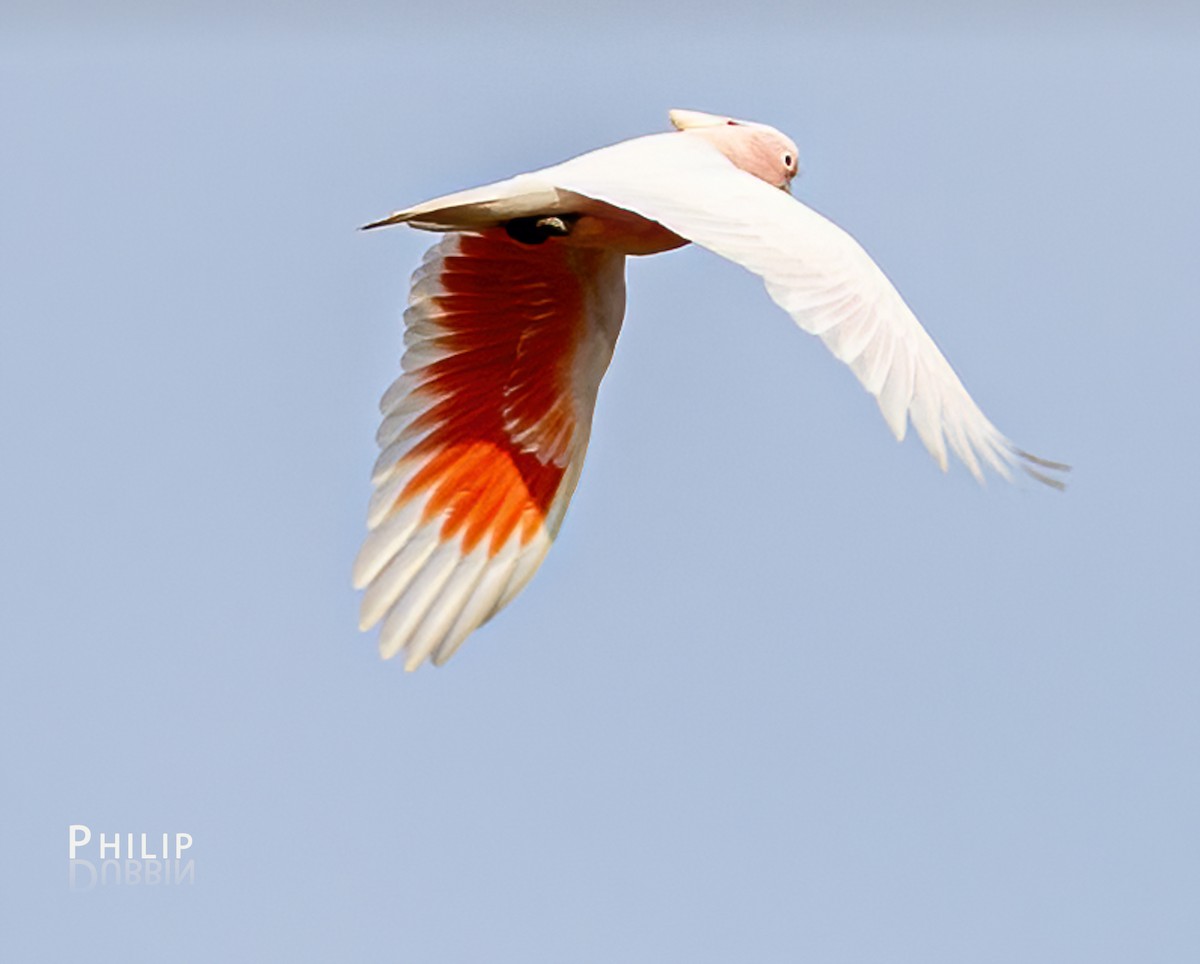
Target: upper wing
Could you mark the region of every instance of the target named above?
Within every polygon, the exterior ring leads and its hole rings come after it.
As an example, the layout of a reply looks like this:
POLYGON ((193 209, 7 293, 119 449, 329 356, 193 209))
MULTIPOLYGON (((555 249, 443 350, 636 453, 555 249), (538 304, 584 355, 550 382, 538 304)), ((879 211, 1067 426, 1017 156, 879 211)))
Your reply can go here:
POLYGON ((903 439, 909 418, 943 471, 947 463, 947 444, 981 482, 980 459, 1008 478, 1010 465, 1017 465, 1042 482, 1061 489, 1064 483, 1040 470, 1065 471, 1067 466, 1040 459, 1017 448, 992 425, 969 395, 955 372, 886 276, 849 234, 789 195, 740 170, 702 139, 667 133, 641 138, 583 156, 534 174, 540 182, 633 211, 745 267, 763 278, 769 294, 805 330, 820 337, 837 358, 848 364, 865 388, 876 398, 885 419, 898 439, 903 439))
POLYGON ((534 247, 517 243, 498 230, 474 234, 449 234, 430 250, 413 278, 406 323, 403 373, 384 396, 368 536, 354 565, 354 585, 366 588, 361 605, 362 629, 384 620, 378 644, 385 659, 405 648, 407 669, 415 669, 428 655, 441 664, 471 632, 511 600, 535 573, 556 534, 582 467, 598 385, 611 357, 624 308, 623 257, 604 252, 579 250, 550 242, 534 247))

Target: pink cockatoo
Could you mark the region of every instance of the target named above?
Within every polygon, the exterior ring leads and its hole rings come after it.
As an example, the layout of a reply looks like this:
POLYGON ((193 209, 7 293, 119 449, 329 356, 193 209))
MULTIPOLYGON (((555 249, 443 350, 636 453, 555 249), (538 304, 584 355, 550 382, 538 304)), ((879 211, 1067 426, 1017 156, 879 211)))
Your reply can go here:
POLYGON ((981 482, 983 462, 1008 479, 1012 466, 1055 488, 1066 466, 1032 456, 1015 446, 990 423, 891 283, 852 236, 789 195, 799 153, 790 138, 766 125, 680 109, 669 114, 676 131, 635 138, 513 179, 430 200, 365 226, 401 224, 444 234, 414 274, 405 321, 403 372, 383 397, 367 537, 354 566, 354 583, 365 591, 360 607, 363 630, 383 621, 378 644, 385 659, 405 650, 405 669, 448 660, 469 634, 510 602, 534 575, 557 533, 581 472, 598 388, 612 355, 625 311, 625 256, 659 253, 693 242, 761 275, 771 297, 804 330, 820 337, 874 397, 896 439, 904 439, 909 420, 943 471, 949 448, 981 482))

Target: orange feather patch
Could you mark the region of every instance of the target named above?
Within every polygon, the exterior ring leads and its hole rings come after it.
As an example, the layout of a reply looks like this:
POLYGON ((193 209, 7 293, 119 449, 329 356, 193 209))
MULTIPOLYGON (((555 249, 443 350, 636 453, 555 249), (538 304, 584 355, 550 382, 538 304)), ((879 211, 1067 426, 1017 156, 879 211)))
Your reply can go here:
POLYGON ((461 533, 465 553, 490 536, 488 552, 494 556, 516 531, 522 544, 527 544, 541 527, 564 477, 577 422, 570 387, 571 363, 584 326, 584 294, 574 261, 579 253, 553 241, 534 247, 514 241, 501 231, 459 235, 459 252, 443 258, 437 280, 441 289, 424 321, 436 327, 425 343, 447 354, 412 373, 418 381, 412 392, 429 400, 429 407, 412 422, 411 430, 428 433, 404 458, 422 463, 396 500, 396 507, 427 493, 424 521, 442 519, 441 538, 447 540, 461 533))

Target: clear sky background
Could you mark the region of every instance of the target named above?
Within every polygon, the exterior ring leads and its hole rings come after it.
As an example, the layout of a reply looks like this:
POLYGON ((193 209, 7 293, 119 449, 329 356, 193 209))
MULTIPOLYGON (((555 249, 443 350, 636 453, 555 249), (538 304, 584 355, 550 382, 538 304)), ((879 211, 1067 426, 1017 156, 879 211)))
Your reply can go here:
POLYGON ((1089 6, 1025 6, 978 21, 939 4, 904 16, 869 4, 681 7, 445 4, 411 15, 401 5, 126 7, 15 3, 0 30, 0 360, 3 793, 0 797, 0 956, 6 961, 794 962, 1194 962, 1200 959, 1200 623, 1197 555, 1200 160, 1200 37, 1195 18, 1160 3, 1138 19, 1089 6), (1028 450, 1076 465, 1067 494, 940 473, 915 438, 898 446, 853 376, 775 308, 753 276, 691 248, 629 265, 629 317, 600 398, 588 466, 556 547, 529 589, 443 668, 406 676, 358 632, 349 568, 363 532, 378 397, 397 371, 405 285, 430 237, 402 230, 360 235, 354 226, 398 207, 662 128, 675 105, 772 122, 802 145, 800 197, 853 232, 893 278, 995 424, 1028 450), (68 824, 104 831, 191 832, 194 886, 67 888, 68 824))

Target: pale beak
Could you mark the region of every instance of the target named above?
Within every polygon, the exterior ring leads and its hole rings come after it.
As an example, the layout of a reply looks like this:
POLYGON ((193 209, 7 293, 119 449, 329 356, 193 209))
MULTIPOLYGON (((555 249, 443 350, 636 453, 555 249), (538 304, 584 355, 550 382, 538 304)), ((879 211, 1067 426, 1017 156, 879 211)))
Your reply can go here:
POLYGON ((708 127, 723 126, 731 122, 731 118, 692 110, 678 109, 671 109, 669 113, 670 122, 679 131, 708 127))

